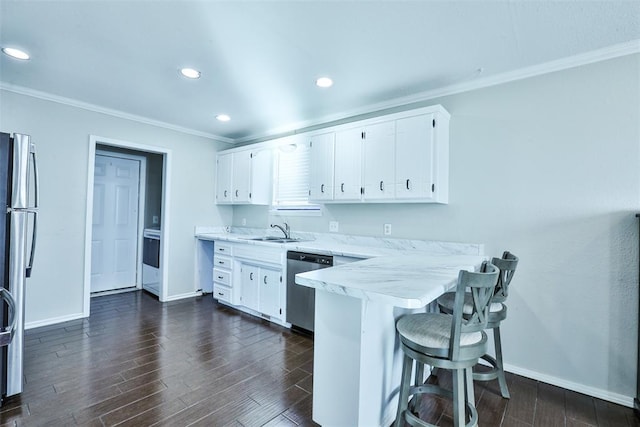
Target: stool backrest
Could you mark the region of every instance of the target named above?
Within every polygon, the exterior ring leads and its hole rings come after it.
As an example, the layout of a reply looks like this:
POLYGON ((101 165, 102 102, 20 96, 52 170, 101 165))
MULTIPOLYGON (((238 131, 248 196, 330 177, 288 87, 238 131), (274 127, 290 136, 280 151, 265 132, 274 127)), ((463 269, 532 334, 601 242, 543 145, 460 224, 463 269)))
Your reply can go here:
POLYGON ((459 273, 453 312, 451 335, 449 353, 449 357, 453 360, 457 360, 460 354, 460 338, 462 333, 469 333, 482 331, 486 328, 489 314, 489 309, 494 293, 500 271, 497 266, 484 261, 479 272, 472 272, 461 270, 459 273), (472 299, 472 312, 463 315, 463 308, 465 301, 465 293, 470 292, 472 299))
POLYGON ((499 268, 500 272, 497 284, 495 289, 495 293, 492 301, 500 303, 505 302, 508 296, 508 288, 516 269, 519 259, 518 257, 506 250, 503 254, 502 258, 493 258, 491 262, 494 265, 499 268))

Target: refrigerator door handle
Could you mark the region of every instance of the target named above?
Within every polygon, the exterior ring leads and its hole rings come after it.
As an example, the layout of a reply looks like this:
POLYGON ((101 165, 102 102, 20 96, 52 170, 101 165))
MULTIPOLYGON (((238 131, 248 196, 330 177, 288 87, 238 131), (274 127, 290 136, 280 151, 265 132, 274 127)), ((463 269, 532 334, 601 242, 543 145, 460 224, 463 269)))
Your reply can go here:
POLYGON ((14 299, 11 294, 7 289, 0 287, 0 296, 7 304, 9 308, 8 321, 8 326, 1 329, 0 332, 0 347, 8 345, 11 341, 15 330, 16 322, 15 311, 16 313, 16 308, 14 299))
POLYGON ((39 208, 39 178, 36 153, 35 144, 31 143, 30 146, 30 153, 32 157, 33 165, 34 187, 34 208, 39 208))
POLYGON ((31 275, 35 254, 37 231, 37 226, 38 214, 37 209, 39 206, 39 178, 35 145, 36 144, 30 143, 29 150, 29 154, 31 155, 33 164, 34 190, 34 204, 33 208, 29 209, 27 213, 32 213, 34 217, 32 233, 32 239, 31 243, 29 261, 26 267, 26 276, 28 279, 31 275))
POLYGON ((33 265, 36 245, 37 227, 38 212, 34 210, 29 210, 28 213, 33 214, 34 217, 32 233, 32 239, 31 244, 29 261, 26 267, 26 276, 27 278, 31 277, 31 273, 33 265))

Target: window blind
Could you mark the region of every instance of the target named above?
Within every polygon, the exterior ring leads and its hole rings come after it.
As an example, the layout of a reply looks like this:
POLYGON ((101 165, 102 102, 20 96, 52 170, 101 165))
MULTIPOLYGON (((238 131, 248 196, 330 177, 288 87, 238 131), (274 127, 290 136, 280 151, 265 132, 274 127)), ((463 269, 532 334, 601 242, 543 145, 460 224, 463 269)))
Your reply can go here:
POLYGON ((290 151, 278 150, 278 162, 274 203, 279 209, 290 207, 297 207, 303 210, 305 206, 319 208, 315 205, 308 204, 309 186, 310 160, 310 152, 309 148, 305 143, 287 146, 296 148, 290 151))

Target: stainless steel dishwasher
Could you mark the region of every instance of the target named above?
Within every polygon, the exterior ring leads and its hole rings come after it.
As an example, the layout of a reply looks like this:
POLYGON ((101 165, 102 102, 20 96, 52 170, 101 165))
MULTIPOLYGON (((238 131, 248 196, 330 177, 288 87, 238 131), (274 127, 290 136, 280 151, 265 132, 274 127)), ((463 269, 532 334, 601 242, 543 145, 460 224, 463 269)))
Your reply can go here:
POLYGON ((306 253, 293 251, 287 251, 287 290, 286 321, 292 324, 293 328, 308 332, 314 332, 315 294, 315 289, 295 284, 295 275, 301 273, 329 267, 333 266, 333 256, 306 253))

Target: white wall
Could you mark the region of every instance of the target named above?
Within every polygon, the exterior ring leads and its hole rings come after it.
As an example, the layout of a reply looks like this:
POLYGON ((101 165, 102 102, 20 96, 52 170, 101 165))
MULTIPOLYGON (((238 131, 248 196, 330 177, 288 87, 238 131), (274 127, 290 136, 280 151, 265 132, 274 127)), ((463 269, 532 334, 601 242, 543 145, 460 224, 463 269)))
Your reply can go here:
MULTIPOLYGON (((286 217, 293 230, 328 232, 328 220, 339 220, 341 233, 381 236, 383 223, 392 223, 394 237, 485 243, 488 255, 499 255, 508 248, 522 258, 509 301, 509 317, 503 328, 505 358, 510 370, 629 405, 635 393, 638 313, 638 223, 635 213, 640 211, 640 55, 635 55, 437 99, 425 104, 442 104, 451 114, 450 203, 446 205, 329 205, 323 218, 286 217)), ((248 226, 263 227, 279 218, 267 218, 267 208, 235 207, 234 226, 246 217, 248 226)))
POLYGON ((89 134, 169 149, 172 153, 170 229, 165 231, 170 239, 169 258, 168 297, 195 292, 194 272, 195 246, 193 235, 195 225, 222 225, 231 222, 231 208, 217 208, 214 203, 215 152, 227 146, 207 139, 44 100, 0 90, 0 130, 4 132, 18 132, 30 134, 38 149, 41 189, 41 204, 37 251, 32 278, 27 281, 26 323, 39 324, 81 316, 83 309, 83 277, 89 134))

